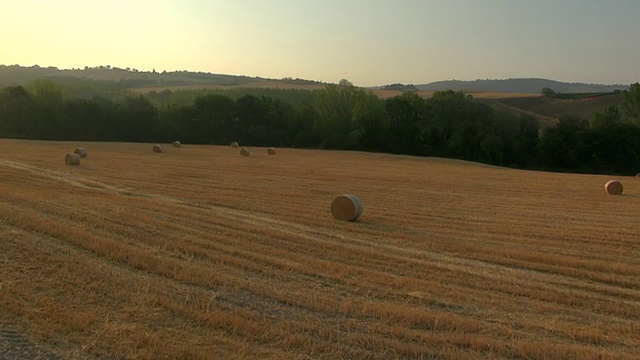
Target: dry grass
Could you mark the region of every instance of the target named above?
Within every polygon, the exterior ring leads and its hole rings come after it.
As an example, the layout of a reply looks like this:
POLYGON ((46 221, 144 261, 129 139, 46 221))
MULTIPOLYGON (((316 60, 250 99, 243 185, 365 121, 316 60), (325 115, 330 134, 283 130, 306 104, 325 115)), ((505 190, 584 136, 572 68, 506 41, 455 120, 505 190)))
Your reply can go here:
POLYGON ((149 149, 150 144, 86 143, 93 156, 80 167, 64 167, 59 158, 70 143, 0 140, 0 318, 1 322, 67 358, 124 357, 130 359, 290 358, 564 359, 640 359, 640 228, 636 219, 640 209, 640 182, 628 181, 624 195, 612 197, 601 189, 606 177, 521 171, 448 160, 360 153, 280 149, 276 158, 260 149, 248 162, 227 146, 192 146, 157 157, 149 149), (335 194, 357 193, 368 209, 358 223, 335 221, 328 209, 335 194))

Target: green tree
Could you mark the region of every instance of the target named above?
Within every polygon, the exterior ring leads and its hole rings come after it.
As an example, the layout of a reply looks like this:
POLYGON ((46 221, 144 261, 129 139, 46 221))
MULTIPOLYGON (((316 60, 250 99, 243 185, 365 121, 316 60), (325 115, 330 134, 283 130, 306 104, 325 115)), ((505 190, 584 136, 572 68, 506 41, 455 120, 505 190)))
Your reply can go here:
POLYGON ((420 135, 418 131, 418 124, 423 123, 425 115, 425 100, 413 92, 406 92, 402 94, 385 100, 385 111, 389 120, 389 149, 393 152, 404 154, 417 155, 421 153, 421 146, 420 135))
POLYGON ((430 98, 425 101, 426 114, 424 123, 419 127, 425 141, 428 155, 459 158, 469 160, 484 161, 482 154, 479 150, 481 141, 494 116, 494 110, 487 105, 473 102, 473 98, 459 91, 448 90, 437 92, 430 98))
POLYGON ((196 143, 207 144, 219 143, 220 144, 238 140, 240 133, 239 125, 237 119, 237 105, 235 101, 227 96, 216 94, 209 94, 195 99, 193 103, 194 113, 194 117, 184 121, 188 124, 189 137, 196 143))
POLYGON ((295 136, 289 136, 290 131, 289 126, 295 122, 296 116, 296 111, 293 105, 281 100, 268 97, 263 97, 262 100, 267 108, 266 124, 267 132, 266 136, 263 140, 264 146, 292 146, 295 136))
POLYGON ((197 126, 198 124, 196 119, 197 115, 197 111, 193 105, 181 105, 179 106, 172 106, 168 107, 159 113, 159 117, 158 122, 154 128, 154 132, 162 141, 167 142, 174 141, 178 139, 184 143, 191 143, 195 144, 202 143, 208 143, 208 140, 203 140, 206 133, 198 131, 197 126))
POLYGON ((268 145, 268 141, 264 139, 268 137, 267 121, 268 107, 260 98, 248 94, 241 97, 236 100, 237 108, 237 114, 240 130, 240 134, 237 140, 244 144, 262 146, 268 145))
POLYGON ((491 124, 485 131, 485 135, 482 138, 480 145, 483 155, 487 162, 499 165, 524 167, 530 164, 539 141, 539 122, 534 116, 526 115, 521 115, 517 116, 500 111, 497 111, 491 124))
POLYGON ((546 87, 542 89, 542 94, 544 97, 551 98, 556 98, 557 96, 557 94, 551 89, 547 87, 546 87))
POLYGON ((107 126, 106 121, 106 112, 99 102, 93 99, 86 99, 74 98, 65 100, 63 105, 62 118, 60 125, 60 130, 64 135, 64 140, 103 140, 103 127, 107 126))
POLYGON ((109 120, 113 123, 115 130, 115 138, 111 140, 121 141, 150 142, 154 140, 155 136, 154 131, 158 122, 158 111, 144 96, 126 98, 123 102, 117 104, 112 118, 109 120))
POLYGON ((21 138, 29 138, 33 136, 32 132, 32 120, 34 116, 34 102, 30 93, 23 86, 11 86, 3 88, 0 92, 0 137, 21 138))
POLYGON ((288 138, 292 141, 291 145, 295 147, 315 147, 319 146, 320 142, 314 131, 314 127, 319 117, 318 112, 312 102, 304 101, 295 106, 295 110, 292 118, 288 118, 289 121, 285 124, 288 138))
POLYGON ((343 79, 337 84, 329 84, 323 89, 317 91, 315 105, 316 109, 318 113, 318 117, 314 125, 314 132, 316 136, 322 140, 321 146, 329 148, 339 148, 354 149, 358 146, 352 133, 354 127, 352 122, 353 116, 353 110, 358 102, 364 97, 365 93, 363 90, 356 87, 347 80, 343 79))
POLYGON ((616 106, 610 106, 605 109, 603 113, 597 113, 592 124, 592 142, 594 157, 594 165, 597 171, 601 173, 621 174, 634 175, 640 167, 640 127, 634 124, 622 122, 622 115, 616 106))
POLYGON ((353 129, 350 135, 353 141, 357 143, 359 148, 364 150, 383 151, 388 150, 388 139, 389 123, 388 118, 385 113, 385 107, 384 102, 371 92, 367 92, 362 94, 355 105, 352 111, 352 125, 353 129))
POLYGON ((34 113, 30 119, 32 136, 39 139, 64 139, 67 135, 63 129, 62 120, 63 89, 50 79, 38 79, 30 83, 27 88, 32 95, 34 103, 34 113))
POLYGON ((540 140, 540 125, 539 121, 535 116, 529 115, 519 115, 517 121, 519 130, 516 137, 516 143, 514 153, 514 158, 513 162, 518 165, 523 167, 531 164, 536 150, 540 140))
POLYGON ((539 151, 540 159, 542 164, 553 168, 564 169, 591 169, 592 157, 592 136, 589 121, 578 116, 568 116, 560 119, 558 124, 545 130, 541 139, 539 146, 539 151))
POLYGON ((621 105, 622 108, 625 113, 636 121, 636 123, 640 125, 640 83, 634 83, 636 84, 631 84, 629 90, 623 91, 623 95, 624 99, 621 105))

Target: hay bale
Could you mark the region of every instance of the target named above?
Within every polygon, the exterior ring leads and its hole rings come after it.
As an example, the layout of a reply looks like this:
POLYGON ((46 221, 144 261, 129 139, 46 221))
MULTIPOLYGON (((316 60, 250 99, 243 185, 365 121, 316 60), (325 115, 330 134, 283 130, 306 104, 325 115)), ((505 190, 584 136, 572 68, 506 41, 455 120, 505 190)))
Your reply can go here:
POLYGON ((181 142, 179 141, 175 141, 172 143, 173 147, 177 148, 181 147, 181 142))
POLYGON ((618 195, 622 194, 623 190, 623 186, 621 182, 616 180, 609 180, 605 185, 605 189, 608 194, 613 195, 618 195))
POLYGON ((87 149, 83 147, 80 147, 75 149, 74 153, 78 155, 82 158, 86 158, 88 154, 88 153, 87 149))
POLYGON ((275 155, 276 153, 275 148, 271 147, 267 149, 267 154, 271 155, 275 155))
POLYGON ((636 177, 640 177, 640 173, 639 172, 636 176, 636 177))
POLYGON ((231 147, 235 148, 239 147, 239 146, 238 142, 231 142, 231 147))
POLYGON ((70 153, 65 155, 65 164, 67 165, 76 166, 74 165, 79 165, 81 161, 81 156, 76 153, 70 153))
POLYGON ((160 153, 162 153, 163 150, 161 145, 159 144, 157 144, 153 146, 153 152, 160 153))
POLYGON ((248 148, 243 148, 242 150, 241 148, 240 154, 243 156, 249 156, 250 154, 250 152, 248 148))
POLYGON ((363 211, 363 205, 361 201, 357 196, 353 195, 341 195, 334 199, 331 205, 331 212, 334 218, 338 220, 347 221, 355 221, 362 215, 363 211))

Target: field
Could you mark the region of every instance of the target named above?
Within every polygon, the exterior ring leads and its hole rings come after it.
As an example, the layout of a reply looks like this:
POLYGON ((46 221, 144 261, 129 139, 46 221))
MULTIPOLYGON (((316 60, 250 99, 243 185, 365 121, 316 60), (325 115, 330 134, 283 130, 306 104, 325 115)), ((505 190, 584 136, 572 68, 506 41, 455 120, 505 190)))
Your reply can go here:
POLYGON ((625 186, 624 195, 610 196, 603 189, 609 177, 523 171, 452 160, 338 151, 281 149, 272 157, 262 148, 253 148, 251 156, 244 157, 228 146, 166 146, 163 153, 152 153, 152 144, 43 142, 0 139, 0 355, 21 352, 66 359, 640 359, 640 178, 618 178, 625 186), (328 210, 334 196, 355 193, 364 202, 364 214, 357 223, 335 221, 328 210), (87 147, 89 154, 78 167, 64 166, 64 155, 79 146, 87 147))
POLYGON ((587 119, 591 121, 596 113, 603 113, 608 106, 619 106, 623 100, 622 94, 612 94, 614 95, 598 96, 589 98, 575 99, 552 99, 539 96, 508 97, 492 99, 485 97, 479 97, 478 99, 492 106, 497 109, 513 113, 526 113, 534 115, 540 120, 541 126, 543 128, 554 125, 561 117, 576 115, 587 119))

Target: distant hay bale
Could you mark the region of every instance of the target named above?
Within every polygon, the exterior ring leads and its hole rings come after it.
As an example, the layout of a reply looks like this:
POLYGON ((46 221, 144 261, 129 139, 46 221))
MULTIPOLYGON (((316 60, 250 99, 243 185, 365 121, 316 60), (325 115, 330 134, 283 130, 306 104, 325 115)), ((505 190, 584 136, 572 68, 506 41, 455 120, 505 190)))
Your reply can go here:
POLYGON ((238 142, 231 142, 231 147, 235 148, 239 147, 239 146, 238 142))
POLYGON ((267 154, 271 155, 275 155, 276 153, 275 148, 271 147, 267 149, 267 154))
POLYGON ((636 177, 640 177, 640 173, 639 172, 636 176, 636 177))
POLYGON ((181 142, 179 141, 175 141, 172 143, 173 147, 177 148, 181 147, 181 142))
POLYGON ((81 156, 76 153, 70 153, 65 155, 65 164, 68 165, 79 165, 81 161, 81 156))
POLYGON ((161 145, 157 144, 153 146, 153 152, 160 153, 162 153, 163 150, 161 145))
POLYGON ((609 195, 619 195, 623 193, 623 186, 621 182, 616 180, 609 180, 605 185, 605 189, 609 195))
POLYGON ((334 218, 338 220, 347 221, 355 221, 362 215, 363 211, 363 205, 361 201, 357 196, 353 195, 340 195, 334 199, 331 205, 331 212, 334 218))
POLYGON ((87 149, 83 147, 80 147, 75 149, 74 153, 78 155, 82 158, 86 158, 88 154, 88 153, 87 149))
POLYGON ((250 152, 248 148, 243 148, 242 150, 241 148, 240 154, 243 156, 249 156, 250 154, 250 152))

